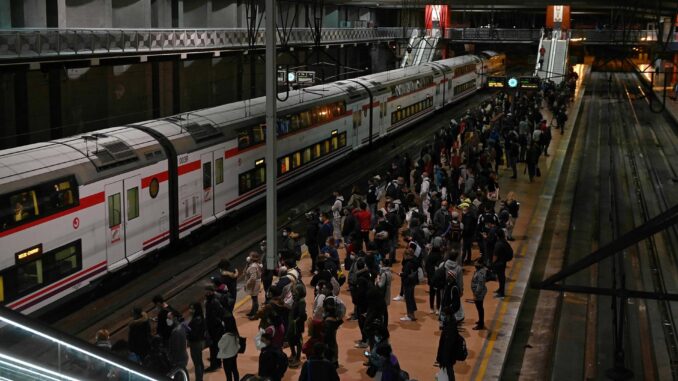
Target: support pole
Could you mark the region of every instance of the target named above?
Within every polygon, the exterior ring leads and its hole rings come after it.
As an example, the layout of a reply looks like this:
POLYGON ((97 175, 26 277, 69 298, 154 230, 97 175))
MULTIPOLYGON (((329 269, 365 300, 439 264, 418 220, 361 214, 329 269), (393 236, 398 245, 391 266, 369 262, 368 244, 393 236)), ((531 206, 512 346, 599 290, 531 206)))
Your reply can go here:
POLYGON ((276 232, 277 218, 277 187, 276 180, 277 176, 276 123, 277 72, 276 65, 276 30, 275 21, 276 17, 275 0, 265 0, 266 31, 265 35, 266 49, 265 61, 266 95, 266 154, 265 158, 266 174, 266 263, 267 270, 273 270, 276 264, 277 246, 276 232))

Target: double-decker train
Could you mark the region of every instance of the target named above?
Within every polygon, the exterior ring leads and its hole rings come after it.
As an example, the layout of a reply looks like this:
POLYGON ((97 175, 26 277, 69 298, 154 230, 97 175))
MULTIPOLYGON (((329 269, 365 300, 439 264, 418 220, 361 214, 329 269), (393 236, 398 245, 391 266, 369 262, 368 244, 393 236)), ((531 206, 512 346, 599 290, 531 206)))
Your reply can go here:
MULTIPOLYGON (((0 304, 25 313, 33 312, 81 291, 98 279, 189 235, 196 230, 263 197, 265 186, 265 98, 261 97, 144 122, 109 128, 81 135, 0 151, 0 304)), ((402 69, 291 91, 285 101, 278 103, 277 135, 279 152, 277 182, 281 188, 304 178, 351 153, 431 115, 434 111, 468 96, 483 86, 485 75, 503 71, 504 55, 484 51, 481 55, 467 55, 402 69)))

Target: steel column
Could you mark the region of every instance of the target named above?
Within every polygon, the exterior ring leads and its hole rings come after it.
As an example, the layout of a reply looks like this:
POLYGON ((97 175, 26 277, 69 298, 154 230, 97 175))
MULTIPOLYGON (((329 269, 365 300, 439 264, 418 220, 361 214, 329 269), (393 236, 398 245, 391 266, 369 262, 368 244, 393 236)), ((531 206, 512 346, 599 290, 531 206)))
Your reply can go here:
POLYGON ((266 172, 266 254, 266 269, 271 270, 275 269, 277 250, 276 228, 277 222, 277 186, 276 181, 277 177, 276 122, 277 73, 276 62, 276 20, 275 0, 265 0, 266 19, 265 23, 267 32, 265 36, 266 48, 265 65, 266 71, 265 75, 266 81, 266 154, 265 158, 266 172))

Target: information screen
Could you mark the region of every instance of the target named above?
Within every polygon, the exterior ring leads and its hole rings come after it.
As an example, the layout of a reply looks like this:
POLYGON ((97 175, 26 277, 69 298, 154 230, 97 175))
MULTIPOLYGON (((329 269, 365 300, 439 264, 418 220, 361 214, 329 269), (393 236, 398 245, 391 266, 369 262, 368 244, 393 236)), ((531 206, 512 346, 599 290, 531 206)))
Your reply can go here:
POLYGON ((540 85, 540 79, 537 77, 521 77, 520 80, 520 88, 525 89, 539 89, 540 85))
POLYGON ((488 79, 487 83, 489 88, 502 88, 506 87, 506 77, 502 77, 490 76, 488 79))

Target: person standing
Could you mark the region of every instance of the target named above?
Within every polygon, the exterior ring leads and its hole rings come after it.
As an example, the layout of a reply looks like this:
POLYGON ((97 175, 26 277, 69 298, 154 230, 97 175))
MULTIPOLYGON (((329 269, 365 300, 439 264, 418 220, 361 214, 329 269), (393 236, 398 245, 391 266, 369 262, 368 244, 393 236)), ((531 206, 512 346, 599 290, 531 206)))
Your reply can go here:
POLYGON ((240 349, 240 341, 235 319, 233 318, 227 318, 224 323, 224 333, 219 340, 218 344, 219 350, 217 357, 222 360, 223 367, 227 381, 240 381, 237 363, 237 356, 240 349))
POLYGON ((247 316, 250 320, 254 319, 259 308, 258 295, 261 288, 261 281, 263 273, 263 267, 260 262, 260 255, 257 251, 252 251, 247 258, 247 266, 245 270, 245 282, 244 291, 250 296, 252 304, 250 311, 247 316))
POLYGON ((400 274, 403 288, 404 297, 406 304, 407 315, 399 319, 405 322, 412 321, 416 321, 415 312, 417 309, 416 302, 414 297, 415 287, 418 282, 418 271, 419 265, 412 248, 408 247, 405 251, 405 258, 403 261, 403 269, 400 274))
POLYGON ((486 284, 487 274, 487 269, 482 261, 476 261, 475 266, 476 270, 472 278, 471 287, 474 297, 474 301, 478 314, 478 320, 472 330, 482 330, 485 328, 484 323, 484 308, 483 303, 487 290, 486 284))
POLYGON ((226 312, 222 305, 216 296, 214 287, 210 285, 205 288, 205 324, 209 340, 208 340, 210 363, 209 367, 205 369, 205 372, 211 372, 215 371, 221 367, 220 361, 217 356, 219 348, 218 347, 218 342, 224 332, 223 329, 223 323, 226 312))
POLYGON ((514 239, 513 234, 513 230, 515 226, 516 221, 519 215, 519 211, 520 205, 516 198, 515 192, 512 191, 508 193, 506 200, 506 206, 509 212, 510 217, 509 219, 509 223, 506 230, 507 240, 512 242, 514 239))
POLYGON ((235 305, 235 302, 237 298, 237 278, 239 277, 239 273, 235 266, 231 263, 229 259, 224 258, 219 262, 218 266, 219 272, 221 276, 221 282, 226 285, 227 289, 228 301, 228 307, 231 313, 235 305))
POLYGON ((158 311, 156 319, 157 321, 156 334, 162 337, 164 346, 167 347, 169 339, 172 329, 166 324, 167 316, 170 311, 178 314, 176 310, 166 303, 162 295, 155 295, 153 298, 153 302, 157 311, 158 311))
POLYGON ((379 273, 376 279, 376 284, 380 291, 384 297, 385 305, 383 323, 385 327, 388 325, 388 307, 391 301, 391 286, 392 282, 391 263, 390 259, 386 258, 382 258, 382 265, 379 270, 379 273))
POLYGON ((496 292, 496 297, 501 298, 505 297, 505 286, 506 278, 505 274, 507 262, 513 259, 513 250, 509 243, 505 240, 505 234, 502 229, 498 229, 496 233, 497 239, 493 253, 494 260, 493 265, 493 269, 496 273, 499 286, 498 290, 496 292))
POLYGON ((342 217, 341 213, 343 208, 344 198, 339 191, 334 191, 333 195, 335 199, 331 208, 333 216, 333 222, 332 220, 333 228, 333 235, 336 241, 340 243, 341 237, 341 223, 342 217))
POLYGON ((189 306, 189 313, 191 318, 188 324, 189 331, 187 337, 191 358, 194 365, 195 377, 196 381, 203 381, 204 365, 202 354, 202 352, 205 346, 205 333, 206 335, 205 323, 202 305, 200 302, 195 302, 189 306))
MULTIPOLYGON (((446 372, 449 381, 455 381, 454 366, 456 362, 456 349, 459 344, 459 340, 462 340, 456 323, 449 321, 443 325, 441 333, 436 357, 436 361, 443 372, 446 372)), ((448 311, 443 311, 449 315, 453 314, 448 305, 448 311)))
POLYGON ((172 367, 177 367, 186 369, 188 363, 187 342, 187 334, 184 326, 180 321, 181 315, 176 314, 173 312, 169 312, 166 319, 166 323, 168 327, 171 327, 168 349, 168 356, 172 367))
POLYGON ((287 357, 277 345, 272 345, 273 337, 271 333, 268 331, 261 335, 261 340, 263 347, 260 353, 258 367, 258 376, 262 377, 266 377, 272 381, 281 381, 281 380, 287 369, 287 357))
POLYGON ((307 247, 309 254, 311 258, 311 274, 317 270, 316 263, 319 252, 319 243, 318 239, 319 235, 319 223, 318 219, 319 217, 316 213, 312 212, 308 212, 306 215, 307 225, 305 237, 305 243, 307 247))
POLYGON ((133 320, 129 323, 128 342, 130 351, 136 354, 141 359, 145 358, 149 352, 150 348, 151 334, 151 328, 148 316, 140 307, 134 307, 132 313, 133 320))

